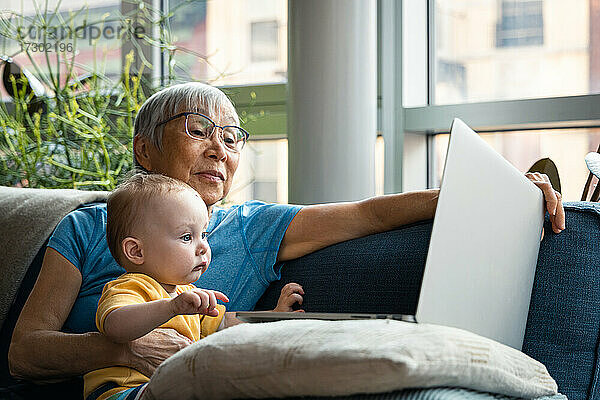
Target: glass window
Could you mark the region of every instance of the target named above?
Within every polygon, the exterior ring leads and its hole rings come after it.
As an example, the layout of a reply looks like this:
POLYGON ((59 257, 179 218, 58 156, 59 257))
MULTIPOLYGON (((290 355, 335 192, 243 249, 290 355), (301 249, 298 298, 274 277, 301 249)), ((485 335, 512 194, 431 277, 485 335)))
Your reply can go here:
MULTIPOLYGON (((260 139, 258 140, 250 140, 242 151, 239 166, 234 178, 230 192, 222 204, 228 206, 242 203, 249 200, 258 200, 275 203, 288 203, 288 139, 260 139)), ((375 147, 375 187, 377 195, 382 195, 384 191, 384 142, 383 137, 378 136, 375 147)))
POLYGON ((173 43, 176 47, 172 51, 170 65, 179 80, 198 80, 217 85, 240 85, 285 82, 287 70, 287 0, 214 0, 190 2, 186 0, 170 0, 170 6, 174 16, 170 20, 173 43))
MULTIPOLYGON (((426 1, 418 0, 402 1, 403 24, 402 25, 402 60, 403 66, 402 70, 403 80, 402 84, 403 96, 403 107, 413 107, 424 106, 428 104, 428 81, 429 77, 428 64, 428 7, 426 1)), ((386 45, 381 42, 380 46, 386 45)))
MULTIPOLYGON (((554 130, 519 131, 494 133, 481 133, 480 136, 497 151, 522 172, 526 172, 538 160, 547 157, 551 158, 557 166, 561 182, 563 198, 567 201, 575 201, 580 200, 589 172, 584 160, 585 155, 592 151, 596 151, 600 142, 600 129, 558 129, 554 130)), ((449 138, 449 134, 441 134, 434 137, 435 149, 434 186, 438 188, 442 176, 449 138)))
POLYGON ((598 53, 600 46, 600 2, 586 0, 435 0, 435 103, 445 104, 515 99, 582 95, 600 92, 600 58, 598 53))
POLYGON ((287 139, 270 139, 268 140, 250 140, 241 153, 240 162, 232 184, 230 192, 224 202, 225 205, 239 204, 249 200, 259 200, 274 203, 288 203, 288 189, 287 180, 288 176, 287 163, 287 139))
POLYGON ((251 62, 277 62, 279 42, 278 41, 278 33, 279 29, 277 21, 269 21, 265 22, 255 22, 251 24, 251 62))
MULTIPOLYGON (((71 78, 80 77, 93 71, 101 73, 111 79, 119 79, 121 74, 121 41, 119 37, 125 27, 120 16, 120 0, 106 0, 102 5, 70 0, 50 0, 46 2, 27 0, 20 3, 4 0, 0 0, 0 9, 2 9, 2 25, 0 29, 0 55, 11 57, 18 66, 26 69, 42 82, 46 82, 45 89, 53 92, 48 77, 50 70, 53 76, 59 76, 62 85, 67 78, 67 72, 71 71, 71 78), (44 12, 49 26, 44 35, 43 25, 44 12), (19 31, 23 38, 20 42, 14 38, 19 31)), ((3 98, 9 97, 3 86, 0 90, 3 98)))
POLYGON ((501 5, 500 16, 496 31, 496 47, 503 47, 530 46, 543 44, 543 0, 523 0, 519 1, 509 0, 502 0, 501 5))

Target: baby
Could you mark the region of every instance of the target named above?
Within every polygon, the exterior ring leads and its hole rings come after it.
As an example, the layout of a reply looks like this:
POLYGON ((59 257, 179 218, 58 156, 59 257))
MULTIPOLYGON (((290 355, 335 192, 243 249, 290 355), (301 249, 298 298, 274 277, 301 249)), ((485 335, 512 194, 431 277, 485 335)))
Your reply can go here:
MULTIPOLYGON (((231 313, 226 313, 223 305, 217 304, 217 300, 228 302, 227 296, 219 291, 200 289, 193 285, 207 269, 211 260, 211 251, 206 237, 209 218, 206 205, 196 191, 183 182, 158 174, 136 174, 112 192, 107 201, 107 238, 108 246, 114 258, 128 272, 106 284, 100 299, 96 315, 96 323, 98 330, 115 342, 128 342, 145 335, 157 327, 174 329, 192 341, 196 341, 224 328, 240 323, 231 313)), ((133 368, 118 366, 92 371, 84 376, 84 399, 93 394, 93 398, 103 400, 128 389, 135 388, 126 398, 133 398, 150 379, 133 368)), ((284 287, 275 311, 292 311, 292 305, 301 300, 302 290, 299 284, 291 283, 284 287)))

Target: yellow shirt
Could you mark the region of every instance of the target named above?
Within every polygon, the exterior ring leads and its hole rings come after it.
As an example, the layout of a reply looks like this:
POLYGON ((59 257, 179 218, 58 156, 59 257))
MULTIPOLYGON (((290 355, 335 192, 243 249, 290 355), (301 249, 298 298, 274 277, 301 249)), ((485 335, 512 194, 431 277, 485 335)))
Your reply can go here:
MULTIPOLYGON (((96 324, 100 332, 104 333, 104 322, 108 314, 117 308, 127 305, 138 304, 171 297, 159 283, 149 276, 138 273, 127 273, 105 285, 99 303, 96 315, 96 324)), ((113 382, 121 387, 106 392, 106 396, 100 396, 101 399, 123 390, 141 385, 149 381, 149 378, 134 369, 127 367, 117 366, 91 371, 84 376, 84 399, 95 389, 106 382, 113 382)), ((199 315, 177 315, 159 327, 161 328, 171 328, 194 341, 198 340, 216 332, 225 314, 225 306, 217 305, 219 312, 218 317, 203 316, 202 321, 199 315)), ((197 288, 193 285, 176 285, 176 294, 197 288)))

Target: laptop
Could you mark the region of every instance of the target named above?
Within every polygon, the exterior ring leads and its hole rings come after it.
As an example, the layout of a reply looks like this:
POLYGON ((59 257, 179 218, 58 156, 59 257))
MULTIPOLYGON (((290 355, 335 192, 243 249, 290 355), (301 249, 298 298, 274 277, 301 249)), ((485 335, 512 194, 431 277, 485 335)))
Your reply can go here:
POLYGON ((237 317, 246 322, 268 322, 286 319, 313 319, 336 320, 361 319, 392 319, 410 322, 429 323, 461 328, 495 340, 520 350, 523 343, 543 223, 544 207, 543 196, 540 190, 463 122, 459 119, 453 119, 449 144, 423 279, 415 315, 343 313, 280 313, 264 311, 237 312, 237 317))

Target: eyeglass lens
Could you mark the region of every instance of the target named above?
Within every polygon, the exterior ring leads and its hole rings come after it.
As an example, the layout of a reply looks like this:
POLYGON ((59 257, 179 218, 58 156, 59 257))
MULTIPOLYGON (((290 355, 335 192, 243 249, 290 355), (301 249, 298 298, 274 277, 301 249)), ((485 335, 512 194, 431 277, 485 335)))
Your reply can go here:
MULTIPOLYGON (((200 115, 192 114, 186 115, 186 128, 189 136, 195 139, 201 140, 210 138, 216 125, 210 120, 200 115)), ((232 151, 240 151, 244 144, 245 140, 244 132, 235 127, 226 127, 223 129, 219 129, 222 131, 220 138, 225 146, 232 151)))

